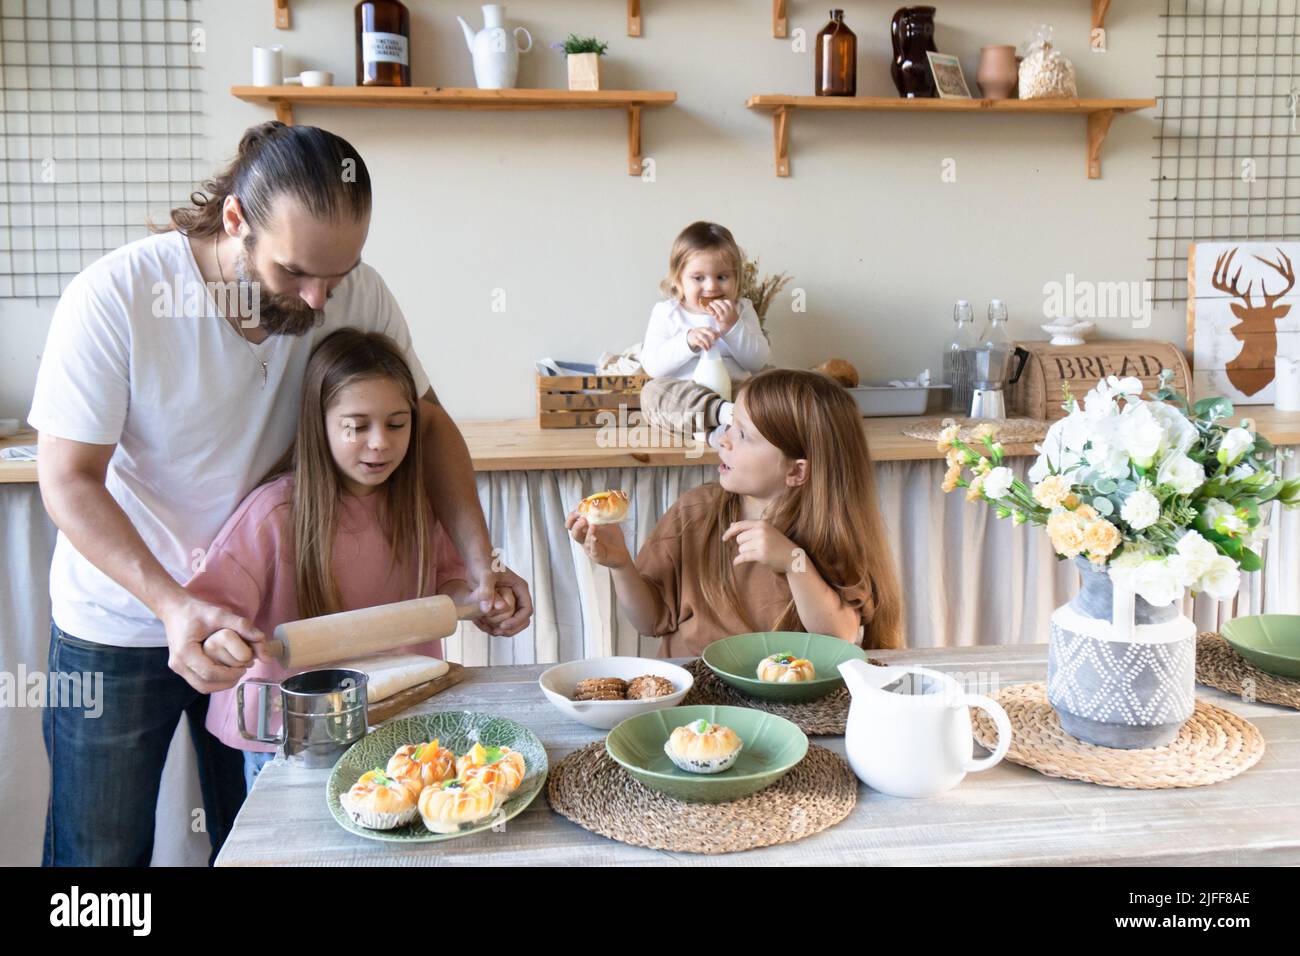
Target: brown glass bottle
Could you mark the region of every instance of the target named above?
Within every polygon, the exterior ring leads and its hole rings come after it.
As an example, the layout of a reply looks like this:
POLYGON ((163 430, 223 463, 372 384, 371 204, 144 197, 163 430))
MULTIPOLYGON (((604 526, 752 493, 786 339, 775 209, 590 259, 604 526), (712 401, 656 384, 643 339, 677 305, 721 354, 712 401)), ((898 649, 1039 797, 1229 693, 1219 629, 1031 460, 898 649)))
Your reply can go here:
POLYGON ((409 27, 409 12, 399 0, 364 0, 355 7, 356 51, 356 84, 363 86, 410 86, 409 27))
POLYGON ((821 96, 856 96, 856 37, 843 22, 843 10, 830 10, 831 20, 817 35, 815 49, 815 94, 821 96))

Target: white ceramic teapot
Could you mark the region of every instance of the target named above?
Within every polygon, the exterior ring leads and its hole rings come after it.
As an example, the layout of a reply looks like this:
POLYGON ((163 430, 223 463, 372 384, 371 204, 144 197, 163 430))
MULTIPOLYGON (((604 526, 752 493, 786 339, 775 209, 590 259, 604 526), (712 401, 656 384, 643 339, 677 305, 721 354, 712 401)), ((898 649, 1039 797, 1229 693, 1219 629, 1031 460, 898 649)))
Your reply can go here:
POLYGON ((524 27, 516 27, 510 30, 505 26, 505 5, 491 4, 482 6, 484 28, 476 32, 463 18, 456 17, 462 28, 472 57, 477 87, 481 89, 499 89, 514 88, 517 76, 519 55, 532 49, 532 37, 524 27), (527 39, 527 46, 520 46, 518 40, 520 32, 527 39))
POLYGON ((1003 708, 989 697, 965 693, 958 681, 938 671, 915 666, 873 666, 859 659, 838 665, 852 697, 846 730, 846 751, 850 765, 861 780, 874 790, 897 797, 924 797, 939 794, 957 785, 968 772, 990 769, 1004 758, 1011 740, 1011 725, 1003 708), (973 758, 970 707, 982 708, 994 721, 998 735, 996 750, 989 757, 973 758))

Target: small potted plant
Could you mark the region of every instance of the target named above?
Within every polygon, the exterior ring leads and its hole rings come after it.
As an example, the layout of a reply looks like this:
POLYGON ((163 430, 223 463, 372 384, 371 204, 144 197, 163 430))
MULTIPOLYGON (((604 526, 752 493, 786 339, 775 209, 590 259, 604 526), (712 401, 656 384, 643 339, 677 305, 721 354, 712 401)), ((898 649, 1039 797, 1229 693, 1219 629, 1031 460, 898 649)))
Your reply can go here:
POLYGON ((554 48, 563 49, 567 56, 568 86, 569 90, 600 90, 599 57, 605 54, 609 45, 593 37, 580 37, 571 33, 563 43, 552 44, 554 48))

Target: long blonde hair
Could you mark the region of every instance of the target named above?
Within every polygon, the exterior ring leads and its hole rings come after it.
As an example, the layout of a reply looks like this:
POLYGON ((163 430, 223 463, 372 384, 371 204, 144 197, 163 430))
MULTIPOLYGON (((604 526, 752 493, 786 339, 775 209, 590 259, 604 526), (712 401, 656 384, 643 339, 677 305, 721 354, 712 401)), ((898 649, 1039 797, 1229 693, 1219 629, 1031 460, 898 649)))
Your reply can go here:
MULTIPOLYGON (((865 628, 864 645, 870 648, 903 647, 901 589, 877 499, 874 472, 856 403, 839 385, 818 373, 774 368, 758 374, 740 386, 750 420, 762 436, 788 458, 807 460, 807 481, 786 489, 772 504, 764 518, 799 547, 819 573, 850 607, 861 608, 863 599, 850 596, 855 591, 872 597, 875 612, 865 628)), ((719 488, 704 517, 706 527, 701 586, 706 608, 728 608, 751 630, 804 630, 792 599, 774 621, 755 623, 741 603, 735 585, 733 562, 736 548, 722 541, 722 533, 741 516, 741 496, 719 488)))
POLYGON ((333 574, 332 555, 344 487, 330 449, 324 414, 342 389, 363 379, 386 378, 398 383, 411 409, 409 445, 405 456, 379 490, 379 521, 390 548, 390 572, 402 561, 415 554, 416 579, 410 597, 421 597, 428 570, 432 517, 424 490, 418 400, 415 382, 398 346, 385 335, 341 328, 321 341, 312 353, 306 371, 297 434, 294 446, 273 473, 291 471, 295 478, 291 515, 298 611, 302 619, 342 611, 338 586, 333 574))
POLYGON ((705 221, 697 221, 684 229, 675 239, 670 252, 668 273, 660 283, 660 291, 669 298, 680 300, 682 293, 680 278, 683 269, 690 256, 699 252, 720 252, 731 264, 736 276, 737 295, 739 295, 743 278, 744 256, 732 234, 725 226, 705 221))

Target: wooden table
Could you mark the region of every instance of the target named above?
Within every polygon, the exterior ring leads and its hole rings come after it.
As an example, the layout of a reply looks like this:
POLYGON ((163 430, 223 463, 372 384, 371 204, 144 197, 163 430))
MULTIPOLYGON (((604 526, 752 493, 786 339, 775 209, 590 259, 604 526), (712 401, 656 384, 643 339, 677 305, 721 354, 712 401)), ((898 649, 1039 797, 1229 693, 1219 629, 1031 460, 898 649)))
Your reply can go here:
MULTIPOLYGON (((535 418, 510 420, 457 422, 469 448, 476 472, 665 466, 670 465, 717 464, 717 453, 708 448, 694 450, 660 441, 666 447, 651 447, 653 434, 644 427, 627 429, 622 445, 606 446, 600 429, 540 429, 535 418)), ((905 461, 943 459, 934 442, 904 436, 903 429, 923 418, 892 417, 863 419, 863 426, 874 461, 905 461)), ((1245 415, 1254 419, 1258 430, 1278 446, 1300 444, 1300 413, 1280 412, 1270 406, 1243 409, 1245 415)), ((35 462, 0 462, 0 482, 36 482, 35 462)), ((8 439, 0 439, 0 445, 35 443, 35 433, 27 431, 8 439)), ((1032 443, 1007 445, 1008 456, 1035 455, 1032 443)), ((946 417, 938 413, 924 418, 946 417)))
MULTIPOLYGON (((886 797, 860 785, 857 805, 847 821, 797 843, 720 856, 669 853, 629 846, 588 832, 551 811, 544 792, 502 832, 487 832, 437 844, 391 845, 355 836, 335 824, 324 802, 329 770, 306 770, 277 760, 262 770, 216 865, 499 865, 883 865, 887 864, 982 865, 1191 865, 1300 864, 1300 713, 1277 706, 1249 703, 1210 688, 1198 687, 1197 693, 1255 722, 1269 747, 1259 764, 1234 779, 1210 787, 1156 791, 1121 790, 1047 777, 1006 761, 934 799, 908 800, 886 797)), ((535 681, 544 667, 471 668, 467 681, 407 713, 468 709, 505 715, 530 727, 544 743, 552 765, 569 752, 604 735, 563 717, 545 700, 535 681)), ((914 663, 1006 684, 1045 679, 1046 645, 872 652, 881 659, 914 663)), ((843 755, 843 737, 816 737, 813 741, 843 755)))

